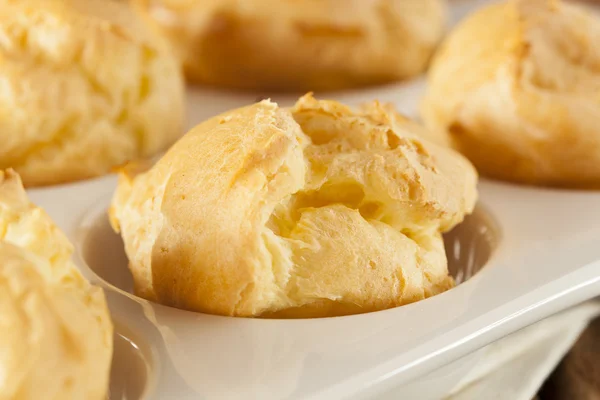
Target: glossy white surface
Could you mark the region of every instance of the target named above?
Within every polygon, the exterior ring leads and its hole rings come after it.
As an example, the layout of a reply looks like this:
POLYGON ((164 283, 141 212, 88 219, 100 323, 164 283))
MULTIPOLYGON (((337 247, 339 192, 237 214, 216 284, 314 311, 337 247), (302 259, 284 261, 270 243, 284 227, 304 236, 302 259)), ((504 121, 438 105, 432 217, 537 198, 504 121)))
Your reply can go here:
MULTIPOLYGON (((30 191, 32 200, 46 209, 79 248, 77 262, 87 277, 107 287, 109 305, 114 316, 147 345, 147 399, 279 399, 400 398, 439 399, 469 370, 477 358, 476 350, 495 340, 567 307, 600 294, 600 193, 539 189, 485 181, 480 184, 481 202, 498 223, 502 238, 500 245, 487 266, 471 279, 451 291, 415 304, 380 312, 347 317, 307 320, 274 320, 240 319, 191 313, 146 302, 101 280, 81 258, 81 244, 99 213, 105 210, 115 185, 114 176, 65 186, 30 191)), ((332 96, 351 103, 377 98, 395 103, 408 114, 414 115, 422 88, 422 80, 409 83, 332 96)), ((190 94, 190 126, 218 112, 252 102, 259 96, 227 94, 195 89, 190 94)), ((464 2, 453 10, 455 19, 466 12, 473 2, 464 2)), ((284 106, 294 100, 275 96, 284 106)), ((111 253, 98 239, 97 249, 111 253)), ((124 268, 116 262, 113 268, 124 268)))

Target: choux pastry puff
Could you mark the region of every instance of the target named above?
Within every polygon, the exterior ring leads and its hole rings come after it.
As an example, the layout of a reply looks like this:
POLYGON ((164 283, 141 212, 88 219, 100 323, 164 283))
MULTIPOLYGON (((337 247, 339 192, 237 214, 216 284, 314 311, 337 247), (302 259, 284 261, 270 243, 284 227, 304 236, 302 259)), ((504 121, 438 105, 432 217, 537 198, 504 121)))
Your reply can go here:
POLYGON ((43 210, 30 203, 17 174, 13 170, 0 171, 0 349, 0 367, 2 374, 0 381, 0 400, 38 400, 42 399, 79 400, 83 399, 98 400, 106 399, 113 346, 112 337, 113 328, 103 292, 100 288, 93 286, 82 277, 71 261, 73 246, 54 224, 43 210))
POLYGON ((107 173, 114 167, 136 159, 151 156, 172 144, 183 133, 184 91, 182 74, 178 63, 159 37, 150 33, 135 17, 126 3, 109 0, 5 0, 0 3, 0 168, 14 168, 21 176, 26 186, 49 185, 93 177, 107 173))
POLYGON ((423 104, 423 117, 428 127, 448 134, 453 145, 470 159, 482 174, 493 178, 522 183, 552 186, 600 188, 600 46, 600 19, 579 6, 555 0, 510 0, 489 5, 468 17, 448 37, 435 57, 429 73, 427 94, 423 104))
POLYGON ((144 167, 133 165, 123 170, 110 212, 113 227, 122 235, 138 295, 166 305, 194 311, 233 316, 292 317, 324 317, 376 311, 421 300, 452 288, 441 234, 462 221, 475 205, 477 174, 470 162, 452 150, 432 143, 419 134, 413 123, 375 102, 356 111, 335 101, 320 101, 307 94, 289 110, 267 100, 214 117, 192 129, 146 172, 139 171, 144 167))
POLYGON ((248 0, 241 1, 223 0, 133 0, 134 7, 146 22, 169 41, 183 64, 188 78, 196 83, 235 89, 283 91, 333 90, 377 84, 409 78, 424 71, 435 47, 445 31, 446 5, 444 0, 248 0))

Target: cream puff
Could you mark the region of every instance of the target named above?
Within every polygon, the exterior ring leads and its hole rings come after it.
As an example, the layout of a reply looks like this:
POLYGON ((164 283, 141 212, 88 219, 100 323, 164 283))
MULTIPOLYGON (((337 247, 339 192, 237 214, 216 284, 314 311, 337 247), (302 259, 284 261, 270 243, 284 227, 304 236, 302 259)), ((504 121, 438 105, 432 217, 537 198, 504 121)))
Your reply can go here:
POLYGON ((475 207, 477 174, 469 162, 453 150, 428 142, 408 119, 376 103, 355 110, 333 101, 318 101, 308 94, 289 110, 267 100, 214 117, 192 129, 145 173, 133 166, 123 171, 110 211, 113 227, 122 234, 138 296, 181 309, 224 315, 275 317, 318 317, 351 314, 380 310, 414 302, 452 288, 441 234, 462 221, 475 207))
POLYGON ((449 134, 452 144, 468 157, 483 174, 498 179, 529 184, 600 188, 600 46, 600 19, 579 6, 554 0, 511 0, 487 6, 471 15, 450 34, 436 55, 429 73, 427 94, 423 104, 423 116, 429 128, 449 134))
POLYGON ((112 352, 112 326, 103 291, 89 284, 80 274, 70 260, 73 249, 72 245, 42 210, 29 202, 18 175, 10 171, 0 171, 0 342, 0 367, 2 374, 0 381, 0 399, 38 400, 43 399, 79 399, 102 400, 106 399, 112 352))
POLYGON ((109 172, 113 167, 138 158, 151 156, 173 143, 183 132, 184 92, 183 79, 178 62, 161 40, 139 24, 127 4, 108 0, 7 0, 0 3, 0 168, 15 168, 27 186, 54 184, 97 176, 109 172))
POLYGON ((446 10, 445 0, 294 0, 247 0, 243 1, 221 0, 132 0, 141 17, 168 39, 183 63, 189 80, 199 83, 235 89, 291 91, 330 90, 377 84, 408 78, 420 73, 425 69, 433 50, 443 34, 445 28, 446 10))

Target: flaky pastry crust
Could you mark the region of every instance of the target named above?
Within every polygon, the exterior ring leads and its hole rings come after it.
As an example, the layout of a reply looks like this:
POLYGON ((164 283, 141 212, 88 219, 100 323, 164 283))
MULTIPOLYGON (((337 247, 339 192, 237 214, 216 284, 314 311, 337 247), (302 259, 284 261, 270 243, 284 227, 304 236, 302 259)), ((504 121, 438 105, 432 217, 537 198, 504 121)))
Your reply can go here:
POLYGON ((89 284, 80 274, 70 260, 74 248, 43 210, 30 203, 17 174, 10 170, 0 171, 0 348, 0 367, 2 374, 0 381, 0 399, 21 400, 58 399, 80 399, 101 400, 106 399, 112 351, 112 325, 102 290, 89 284))
POLYGON ((600 59, 600 20, 582 8, 554 0, 510 0, 488 6, 469 17, 451 33, 435 57, 429 73, 428 90, 423 106, 424 119, 430 128, 446 132, 455 146, 468 157, 483 174, 503 180, 542 185, 600 188, 600 59))
POLYGON ((169 150, 157 164, 141 175, 134 167, 124 169, 110 209, 113 227, 122 234, 139 296, 178 308, 225 315, 285 317, 322 317, 380 310, 416 301, 449 289, 454 283, 448 272, 441 233, 458 224, 475 205, 477 174, 469 162, 454 151, 434 144, 415 133, 412 122, 376 103, 355 111, 335 101, 319 101, 307 94, 291 109, 283 109, 268 100, 217 116, 195 127, 169 150))
POLYGON ((424 71, 435 46, 444 32, 446 11, 444 0, 252 0, 135 0, 136 9, 145 20, 165 36, 176 50, 185 66, 188 77, 195 82, 225 87, 260 90, 329 90, 383 83, 410 77, 424 71))
POLYGON ((107 0, 5 0, 0 3, 0 168, 15 168, 27 186, 54 184, 97 176, 109 172, 111 168, 137 158, 150 156, 171 144, 181 135, 183 127, 183 80, 178 63, 158 37, 149 33, 136 19, 127 5, 107 0))

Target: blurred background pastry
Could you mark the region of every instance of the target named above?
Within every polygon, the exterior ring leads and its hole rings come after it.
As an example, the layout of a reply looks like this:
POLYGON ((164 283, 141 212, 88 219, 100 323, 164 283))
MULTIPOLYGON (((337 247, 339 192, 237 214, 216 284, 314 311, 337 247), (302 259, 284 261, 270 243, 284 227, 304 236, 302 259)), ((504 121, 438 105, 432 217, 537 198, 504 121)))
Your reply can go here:
POLYGON ((416 75, 424 70, 435 46, 444 32, 446 13, 444 0, 251 0, 244 1, 226 0, 133 0, 135 7, 144 19, 167 38, 180 56, 189 79, 194 82, 222 87, 241 89, 284 91, 329 90, 369 85, 399 80, 416 75))
POLYGON ((480 172, 490 177, 524 183, 561 186, 600 187, 600 46, 600 20, 590 12, 573 4, 552 0, 512 0, 489 5, 470 16, 453 31, 441 46, 432 63, 428 80, 428 89, 423 106, 423 116, 428 126, 448 133, 453 144, 473 162, 480 172))
POLYGON ((140 157, 150 156, 170 145, 183 131, 184 91, 182 75, 176 60, 157 37, 149 33, 136 19, 126 3, 107 0, 7 0, 0 2, 0 168, 12 167, 18 171, 26 185, 45 185, 87 178, 103 174, 115 166, 140 157))
POLYGON ((74 248, 43 211, 29 202, 17 174, 11 171, 0 171, 0 349, 0 368, 2 375, 0 382, 0 399, 38 400, 43 399, 81 399, 104 400, 107 394, 109 371, 112 354, 112 325, 102 290, 89 284, 80 274, 70 260, 74 248))
POLYGON ((452 288, 441 233, 452 228, 474 209, 477 174, 469 162, 453 150, 430 143, 413 129, 413 123, 375 102, 356 111, 334 101, 318 101, 307 94, 290 111, 267 100, 217 116, 195 127, 169 150, 148 172, 137 174, 136 167, 125 168, 111 206, 112 226, 122 233, 138 295, 174 307, 203 312, 239 316, 320 317, 375 311, 417 301, 452 288))

